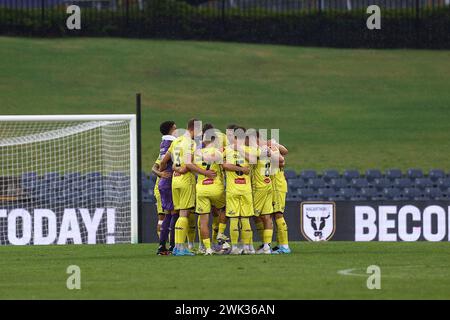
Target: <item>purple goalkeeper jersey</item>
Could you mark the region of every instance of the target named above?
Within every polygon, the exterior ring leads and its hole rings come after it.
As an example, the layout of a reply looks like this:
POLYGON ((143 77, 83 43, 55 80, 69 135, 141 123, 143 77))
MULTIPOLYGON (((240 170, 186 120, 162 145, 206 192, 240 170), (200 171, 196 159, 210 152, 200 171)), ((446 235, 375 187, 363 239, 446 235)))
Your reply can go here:
MULTIPOLYGON (((162 159, 167 152, 172 142, 175 138, 172 136, 163 136, 160 146, 160 159, 162 159)), ((162 190, 163 189, 171 189, 172 177, 168 178, 169 179, 161 178, 159 180, 158 189, 162 190)), ((167 164, 166 168, 164 171, 170 172, 172 174, 173 170, 172 169, 172 160, 170 160, 167 164)))

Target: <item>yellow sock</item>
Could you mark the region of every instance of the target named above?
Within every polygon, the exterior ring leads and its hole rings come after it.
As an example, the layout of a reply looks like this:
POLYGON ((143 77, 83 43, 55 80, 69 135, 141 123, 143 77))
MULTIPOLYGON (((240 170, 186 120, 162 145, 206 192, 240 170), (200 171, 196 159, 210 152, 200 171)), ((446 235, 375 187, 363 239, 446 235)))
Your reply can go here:
MULTIPOLYGON (((226 228, 226 224, 224 223, 219 223, 218 233, 223 234, 225 233, 226 228)), ((231 227, 231 222, 230 225, 231 227)))
POLYGON ((231 218, 230 221, 230 237, 232 245, 237 245, 239 240, 239 219, 237 218, 231 218))
POLYGON ((266 244, 270 244, 272 241, 273 233, 273 229, 264 229, 263 232, 263 243, 266 244))
POLYGON ((219 229, 219 218, 218 216, 214 216, 213 218, 212 225, 212 239, 213 243, 216 243, 217 241, 217 236, 219 229))
POLYGON ((249 218, 241 218, 241 229, 242 231, 241 235, 242 241, 244 245, 250 245, 251 243, 251 237, 252 231, 251 226, 249 220, 249 218))
POLYGON ((196 215, 191 213, 189 216, 188 221, 188 230, 187 234, 188 240, 190 243, 194 243, 196 236, 196 226, 197 222, 196 215))
POLYGON ((286 223, 284 217, 283 217, 276 219, 277 230, 278 240, 278 244, 281 245, 288 245, 288 228, 286 223))
POLYGON ((262 221, 260 221, 255 224, 256 228, 256 230, 258 234, 260 240, 263 241, 263 237, 264 225, 262 221))
POLYGON ((205 239, 202 240, 203 243, 205 248, 207 249, 211 249, 211 242, 209 238, 205 239))
POLYGON ((178 244, 183 244, 185 243, 188 226, 188 218, 186 217, 179 217, 177 220, 175 227, 175 243, 178 244))

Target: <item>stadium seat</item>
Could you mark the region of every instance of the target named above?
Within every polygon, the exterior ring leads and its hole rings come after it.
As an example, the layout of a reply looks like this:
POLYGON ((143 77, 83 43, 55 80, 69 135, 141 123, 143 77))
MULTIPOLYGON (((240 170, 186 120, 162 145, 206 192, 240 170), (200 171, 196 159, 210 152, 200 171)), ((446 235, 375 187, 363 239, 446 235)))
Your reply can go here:
POLYGON ((148 190, 153 189, 152 187, 153 187, 151 180, 149 178, 142 181, 142 186, 143 190, 144 188, 148 190))
POLYGON ((77 181, 81 180, 81 174, 77 172, 73 173, 70 173, 64 174, 63 179, 69 181, 77 181))
POLYGON ((284 171, 285 176, 287 180, 292 179, 297 177, 297 175, 295 171, 293 170, 288 169, 284 171))
POLYGON ((446 176, 444 171, 439 169, 431 169, 428 174, 429 178, 433 181, 436 181, 440 179, 444 179, 446 176))
POLYGON ((356 178, 351 180, 351 186, 358 189, 367 188, 371 187, 370 186, 369 183, 366 178, 356 178))
POLYGON ((29 173, 26 173, 22 174, 21 179, 21 183, 23 189, 24 187, 24 191, 28 193, 32 192, 37 188, 38 178, 37 174, 33 172, 29 173))
POLYGON ((412 200, 424 193, 419 189, 415 187, 411 187, 409 188, 405 188, 403 191, 403 193, 407 199, 412 200))
POLYGON ((379 193, 377 195, 370 198, 370 200, 375 201, 383 201, 388 200, 386 196, 381 192, 377 192, 379 193))
POLYGON ((330 186, 336 190, 337 190, 348 187, 349 185, 348 181, 346 179, 342 178, 335 178, 337 179, 332 179, 330 183, 330 186))
POLYGON ((315 194, 314 190, 307 188, 302 188, 297 190, 297 194, 298 198, 305 200, 306 199, 313 196, 315 194))
POLYGON ((297 192, 297 191, 296 189, 294 194, 294 192, 288 192, 286 196, 286 201, 296 201, 298 197, 297 192))
POLYGON ((315 170, 304 170, 300 172, 300 177, 306 181, 310 179, 315 179, 317 178, 317 174, 315 170))
POLYGON ((401 192, 399 188, 393 187, 383 188, 383 194, 389 199, 393 199, 400 196, 401 192))
POLYGON ((318 190, 320 188, 325 188, 326 186, 326 182, 319 178, 308 179, 308 186, 313 189, 316 190, 318 190))
POLYGON ((310 201, 316 201, 321 200, 319 197, 319 195, 315 194, 311 196, 306 198, 306 199, 303 200, 310 201))
POLYGON ((439 197, 434 200, 443 201, 448 201, 450 198, 448 193, 442 192, 444 193, 441 193, 440 197, 439 197))
POLYGON ((335 196, 336 192, 334 189, 328 188, 321 188, 317 190, 319 191, 318 192, 319 196, 322 200, 327 200, 331 197, 335 196))
POLYGON ((386 178, 378 178, 374 180, 373 184, 377 189, 381 191, 382 190, 387 187, 393 186, 393 182, 390 179, 386 178))
POLYGON ((428 196, 429 195, 423 194, 420 195, 414 198, 414 200, 419 201, 426 201, 430 200, 428 196))
POLYGON ((358 170, 345 170, 343 174, 343 177, 348 181, 352 181, 350 180, 358 178, 360 177, 359 172, 358 170))
POLYGON ((102 176, 103 175, 99 172, 89 172, 91 173, 86 173, 85 175, 85 179, 89 181, 96 181, 101 180, 102 176))
POLYGON ((345 199, 340 193, 336 192, 333 195, 327 199, 330 201, 338 201, 345 200, 345 199))
POLYGON ((355 194, 357 195, 351 197, 350 200, 353 201, 366 201, 369 199, 363 195, 359 194, 355 194))
POLYGON ((54 182, 60 179, 60 177, 59 173, 55 172, 48 172, 50 173, 45 173, 43 178, 44 178, 45 181, 50 182, 54 182))
POLYGON ((291 187, 293 189, 303 188, 307 186, 307 184, 303 179, 297 178, 293 178, 295 179, 289 179, 287 182, 289 187, 291 187))
POLYGON ((439 178, 436 183, 437 183, 437 186, 442 190, 448 190, 446 189, 450 188, 450 178, 439 178))
POLYGON ((360 194, 368 198, 371 198, 376 196, 380 193, 374 188, 363 188, 360 190, 360 194))
POLYGON ((407 171, 407 175, 410 179, 423 178, 423 173, 421 169, 408 169, 407 171))
POLYGON ((375 179, 379 179, 383 177, 383 176, 380 170, 376 169, 368 169, 365 174, 366 178, 369 182, 373 182, 375 179))
POLYGON ((402 174, 401 170, 397 169, 389 169, 385 171, 385 177, 390 180, 392 181, 399 178, 402 178, 402 174))
POLYGON ((349 199, 353 197, 357 194, 357 191, 353 188, 343 188, 340 190, 340 194, 346 199, 349 199))
POLYGON ((402 201, 407 200, 407 197, 403 194, 401 193, 397 195, 392 198, 392 200, 397 201, 402 201))
POLYGON ((431 188, 426 188, 425 193, 429 198, 431 200, 435 200, 441 197, 442 195, 442 191, 438 188, 433 187, 431 188))
POLYGON ((409 178, 398 178, 394 180, 394 186, 401 189, 408 188, 414 186, 414 181, 409 178))
POLYGON ((322 178, 323 176, 324 181, 329 182, 333 179, 341 178, 340 177, 340 175, 338 171, 333 169, 328 169, 330 170, 325 170, 324 169, 322 178))
POLYGON ((416 180, 415 178, 415 183, 416 187, 417 187, 423 190, 427 188, 433 187, 434 184, 433 183, 430 178, 417 178, 416 180))
POLYGON ((286 201, 294 201, 294 198, 295 200, 297 195, 297 191, 296 189, 294 193, 294 190, 289 190, 288 188, 288 191, 286 195, 286 201))
MULTIPOLYGON (((44 178, 43 180, 44 184, 44 188, 48 190, 51 190, 51 194, 52 193, 57 192, 63 189, 63 186, 61 178, 58 172, 48 172, 44 174, 44 178)), ((47 192, 48 195, 50 192, 47 192)))

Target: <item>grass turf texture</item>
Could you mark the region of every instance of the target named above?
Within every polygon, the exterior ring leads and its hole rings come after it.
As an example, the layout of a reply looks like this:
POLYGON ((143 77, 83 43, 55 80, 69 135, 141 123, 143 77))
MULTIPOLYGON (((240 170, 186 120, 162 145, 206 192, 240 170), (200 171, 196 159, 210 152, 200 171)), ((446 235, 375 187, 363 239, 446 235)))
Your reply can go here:
POLYGON ((425 242, 407 243, 365 243, 343 242, 313 243, 292 243, 294 254, 279 256, 203 256, 187 257, 155 256, 156 245, 120 245, 25 247, 0 247, 0 299, 98 299, 102 298, 121 299, 309 299, 450 299, 449 243, 429 243, 425 242), (66 290, 66 267, 74 264, 81 268, 81 290, 66 290), (381 290, 369 290, 366 286, 367 277, 366 268, 374 264, 381 268, 381 290), (353 269, 353 273, 363 276, 346 276, 338 274, 338 270, 353 269), (166 281, 170 275, 172 280, 166 281))
POLYGON ((180 127, 184 127, 187 120, 193 116, 212 122, 222 129, 229 123, 238 123, 248 127, 265 128, 280 128, 281 142, 287 145, 291 152, 287 160, 288 167, 296 169, 355 168, 360 169, 397 167, 402 169, 417 167, 427 170, 433 167, 447 169, 450 146, 450 89, 450 51, 388 50, 352 50, 221 43, 111 39, 32 39, 0 37, 0 102, 2 114, 47 114, 134 113, 134 92, 143 92, 143 168, 148 171, 157 155, 160 137, 159 123, 168 119, 175 119, 180 127))

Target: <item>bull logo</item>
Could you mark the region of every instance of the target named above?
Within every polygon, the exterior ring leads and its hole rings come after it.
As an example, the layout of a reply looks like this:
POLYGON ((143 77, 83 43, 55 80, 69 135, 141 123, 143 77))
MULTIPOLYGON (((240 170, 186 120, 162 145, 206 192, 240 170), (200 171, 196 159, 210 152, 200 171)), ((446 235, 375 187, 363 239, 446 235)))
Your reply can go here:
POLYGON ((300 219, 302 235, 308 240, 313 241, 325 241, 330 239, 334 235, 335 229, 335 204, 332 202, 303 202, 301 205, 301 216, 300 219))
POLYGON ((314 236, 318 238, 320 240, 322 240, 322 230, 324 229, 326 222, 326 218, 327 220, 330 216, 330 214, 329 213, 326 217, 314 216, 312 216, 306 215, 307 218, 311 220, 311 225, 314 230, 314 236))

